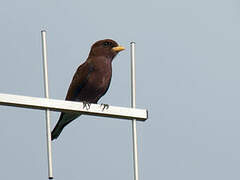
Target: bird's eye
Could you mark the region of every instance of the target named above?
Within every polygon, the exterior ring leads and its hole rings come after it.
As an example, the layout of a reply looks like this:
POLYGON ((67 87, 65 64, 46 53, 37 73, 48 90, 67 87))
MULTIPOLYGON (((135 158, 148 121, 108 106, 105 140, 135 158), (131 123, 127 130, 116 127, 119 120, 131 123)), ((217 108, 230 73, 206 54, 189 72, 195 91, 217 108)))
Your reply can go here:
POLYGON ((104 44, 103 44, 105 47, 108 46, 109 42, 104 42, 104 44))
POLYGON ((104 42, 104 44, 103 44, 105 47, 110 46, 113 44, 110 42, 104 42))

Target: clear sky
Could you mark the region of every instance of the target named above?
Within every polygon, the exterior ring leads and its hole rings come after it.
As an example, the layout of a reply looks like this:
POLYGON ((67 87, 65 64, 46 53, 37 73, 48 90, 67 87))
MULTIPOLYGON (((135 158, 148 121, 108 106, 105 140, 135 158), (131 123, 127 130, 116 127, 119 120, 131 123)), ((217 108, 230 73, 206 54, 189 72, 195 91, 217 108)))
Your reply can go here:
MULTIPOLYGON (((140 180, 160 179, 169 180, 224 180, 229 179, 234 180, 240 178, 240 110, 240 53, 240 24, 239 1, 229 0, 204 0, 200 1, 184 0, 112 1, 108 0, 94 1, 62 0, 40 1, 22 0, 0 1, 0 50, 0 93, 6 93, 39 97, 44 97, 40 30, 46 29, 47 33, 50 93, 50 97, 56 99, 64 99, 70 82, 77 67, 84 62, 88 55, 91 44, 100 39, 111 38, 127 48, 117 56, 113 63, 113 77, 108 93, 101 99, 100 103, 129 107, 130 103, 130 75, 129 42, 136 41, 137 85, 137 107, 149 109, 149 119, 144 123, 137 123, 138 128, 140 175, 140 180)), ((52 143, 53 153, 54 176, 57 180, 76 179, 133 180, 131 121, 86 116, 82 116, 68 126, 64 130, 60 137, 52 143)), ((15 179, 36 180, 47 179, 46 139, 45 134, 45 120, 43 111, 0 106, 1 119, 0 134, 0 179, 9 180, 15 179)), ((60 113, 51 112, 52 128, 58 119, 60 113)))

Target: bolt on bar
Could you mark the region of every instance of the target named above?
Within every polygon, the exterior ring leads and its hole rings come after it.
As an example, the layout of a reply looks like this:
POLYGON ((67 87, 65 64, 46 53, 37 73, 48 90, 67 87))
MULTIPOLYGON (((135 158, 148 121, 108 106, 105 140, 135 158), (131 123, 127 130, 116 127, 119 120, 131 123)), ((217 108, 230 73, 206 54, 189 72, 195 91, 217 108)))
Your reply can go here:
MULTIPOLYGON (((131 42, 130 44, 131 48, 131 106, 132 108, 136 108, 136 80, 135 73, 136 75, 135 68, 135 42, 131 42)), ((138 156, 137 139, 137 134, 136 123, 136 119, 133 119, 132 122, 132 129, 133 147, 133 152, 134 170, 134 180, 138 180, 139 179, 138 168, 138 156)))
MULTIPOLYGON (((45 110, 46 116, 46 129, 47 141, 47 145, 48 163, 48 177, 49 179, 53 179, 52 160, 51 141, 51 137, 50 120, 50 110, 48 109, 45 110)), ((44 80, 45 96, 48 100, 49 96, 48 77, 47 57, 46 37, 46 31, 44 30, 41 31, 42 43, 42 52, 43 62, 44 80)))

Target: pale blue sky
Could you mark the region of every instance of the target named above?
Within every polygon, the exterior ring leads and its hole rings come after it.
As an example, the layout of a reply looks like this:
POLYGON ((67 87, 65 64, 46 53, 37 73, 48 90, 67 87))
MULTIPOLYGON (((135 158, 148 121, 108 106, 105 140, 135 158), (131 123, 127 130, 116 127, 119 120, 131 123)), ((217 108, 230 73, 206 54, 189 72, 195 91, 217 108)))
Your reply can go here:
MULTIPOLYGON (((240 161, 240 110, 240 56, 239 52, 240 46, 240 6, 239 1, 229 0, 205 0, 199 1, 185 0, 181 1, 173 0, 168 1, 158 0, 141 1, 133 0, 112 1, 108 0, 96 1, 58 0, 46 1, 14 0, 0 2, 0 32, 1 36, 0 47, 1 51, 0 56, 0 93, 7 93, 39 97, 44 97, 41 51, 41 41, 40 32, 43 28, 47 30, 50 96, 56 99, 64 99, 69 84, 76 69, 87 57, 91 44, 100 39, 111 38, 128 48, 117 56, 113 63, 113 76, 110 88, 107 94, 101 99, 100 103, 122 106, 130 106, 130 75, 129 42, 136 41, 137 83, 137 107, 149 109, 149 120, 144 123, 138 123, 139 145, 140 180, 148 179, 167 180, 213 180, 239 179, 240 161)), ((131 122, 97 117, 82 116, 65 128, 59 139, 53 142, 53 154, 54 176, 57 180, 78 179, 133 180, 132 157, 131 122)), ((47 179, 47 171, 45 127, 44 111, 42 111, 0 106, 1 119, 0 134, 0 179, 8 180, 17 179, 31 179, 38 180, 47 179)), ((56 123, 59 113, 51 112, 52 126, 56 123)))

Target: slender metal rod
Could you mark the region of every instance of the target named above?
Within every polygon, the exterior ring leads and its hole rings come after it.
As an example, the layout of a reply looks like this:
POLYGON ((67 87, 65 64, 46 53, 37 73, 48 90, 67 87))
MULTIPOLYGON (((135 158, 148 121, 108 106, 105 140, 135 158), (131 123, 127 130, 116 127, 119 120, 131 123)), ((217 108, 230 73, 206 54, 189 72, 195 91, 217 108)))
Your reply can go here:
MULTIPOLYGON (((50 110, 48 109, 45 111, 46 115, 46 129, 47 141, 47 145, 48 163, 48 177, 49 179, 53 179, 52 164, 52 159, 51 142, 51 138, 50 121, 50 110)), ((48 75, 47 60, 47 56, 46 39, 46 32, 44 29, 42 32, 41 30, 42 44, 42 51, 43 63, 44 79, 45 97, 48 98, 49 98, 49 94, 48 79, 48 75)))
MULTIPOLYGON (((136 85, 135 68, 135 42, 131 42, 130 44, 131 48, 131 106, 132 108, 136 108, 136 85)), ((133 147, 133 152, 134 170, 134 180, 138 180, 139 179, 138 166, 138 156, 137 139, 136 121, 136 119, 133 119, 132 122, 132 129, 133 147)))

